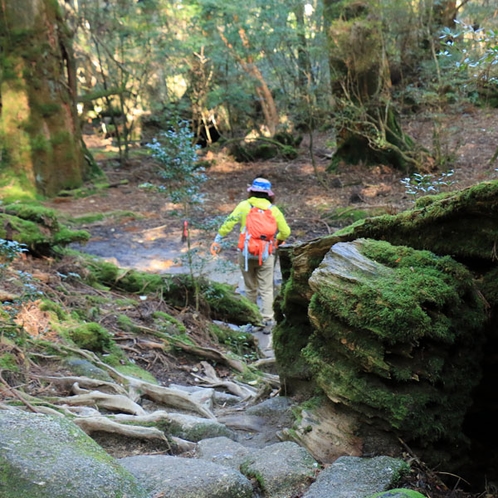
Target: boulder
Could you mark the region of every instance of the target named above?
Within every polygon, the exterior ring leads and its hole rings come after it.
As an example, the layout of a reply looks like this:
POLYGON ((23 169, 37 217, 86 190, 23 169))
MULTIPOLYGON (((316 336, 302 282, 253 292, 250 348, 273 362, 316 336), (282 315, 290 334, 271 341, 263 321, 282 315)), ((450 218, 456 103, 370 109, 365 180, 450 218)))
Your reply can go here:
POLYGON ((168 417, 167 427, 164 428, 165 432, 171 435, 194 442, 197 442, 203 439, 224 436, 232 439, 236 439, 235 433, 223 424, 213 420, 180 413, 170 413, 168 417))
POLYGON ((317 479, 303 496, 303 498, 352 498, 365 498, 376 492, 387 490, 395 484, 403 474, 409 471, 409 467, 403 460, 384 456, 369 458, 351 457, 345 456, 337 459, 335 463, 322 471, 317 479))
POLYGON ((324 456, 328 439, 334 446, 329 462, 341 454, 367 455, 373 438, 391 455, 400 455, 406 442, 422 460, 456 471, 463 465, 470 443, 463 430, 466 419, 476 406, 492 410, 493 382, 498 372, 493 361, 498 345, 494 332, 498 303, 496 243, 498 236, 498 181, 484 183, 458 192, 420 199, 413 209, 405 212, 362 220, 329 236, 281 249, 282 290, 275 303, 277 326, 273 332, 273 344, 281 382, 286 394, 309 398, 303 406, 303 420, 317 420, 316 414, 325 403, 332 419, 298 426, 288 437, 303 444, 318 458, 324 456), (319 424, 323 428, 322 436, 312 432, 319 424), (335 414, 340 414, 340 426, 335 414))
POLYGON ((147 498, 148 494, 135 478, 78 427, 66 418, 13 410, 0 410, 0 497, 5 498, 66 498, 70 496, 81 498, 94 498, 98 496, 109 498, 120 498, 125 495, 129 498, 147 498))
POLYGON ((119 460, 124 467, 134 474, 141 484, 147 489, 151 496, 160 496, 166 498, 253 498, 253 488, 251 482, 239 472, 231 468, 204 460, 193 459, 162 455, 142 455, 123 458, 119 460))
POLYGON ((293 442, 282 442, 268 446, 252 453, 241 466, 241 470, 246 476, 256 479, 265 496, 273 498, 286 498, 297 495, 307 488, 319 469, 319 464, 304 448, 293 442))
POLYGON ((196 457, 200 459, 205 460, 228 467, 239 470, 241 465, 247 458, 251 450, 239 443, 225 437, 217 437, 202 440, 198 442, 196 449, 196 457))

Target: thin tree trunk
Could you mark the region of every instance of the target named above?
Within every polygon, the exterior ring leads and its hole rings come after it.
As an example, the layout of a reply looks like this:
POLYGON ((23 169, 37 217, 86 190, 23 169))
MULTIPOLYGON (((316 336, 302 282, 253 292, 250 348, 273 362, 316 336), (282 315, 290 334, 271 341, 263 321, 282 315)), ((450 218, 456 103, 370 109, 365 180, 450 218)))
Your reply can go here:
POLYGON ((228 40, 219 26, 218 30, 220 37, 229 50, 232 55, 246 72, 256 80, 258 84, 256 88, 256 92, 259 97, 265 119, 265 123, 271 136, 275 134, 279 121, 279 116, 273 96, 261 72, 255 63, 253 57, 249 54, 250 44, 245 32, 241 27, 239 30, 239 36, 249 55, 244 59, 236 52, 233 46, 228 40))

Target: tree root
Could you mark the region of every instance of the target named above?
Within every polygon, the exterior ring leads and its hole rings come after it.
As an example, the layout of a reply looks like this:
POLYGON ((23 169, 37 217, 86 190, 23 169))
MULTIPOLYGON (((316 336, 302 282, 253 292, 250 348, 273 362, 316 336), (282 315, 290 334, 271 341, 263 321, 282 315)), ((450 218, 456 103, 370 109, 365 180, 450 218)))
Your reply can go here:
POLYGON ((79 426, 84 432, 90 435, 94 432, 106 432, 139 439, 156 440, 160 440, 169 444, 169 443, 164 433, 160 430, 156 428, 125 424, 118 423, 104 416, 98 417, 86 417, 76 418, 72 421, 79 426))
POLYGON ((204 370, 205 376, 201 376, 193 374, 192 375, 204 384, 210 387, 222 387, 226 389, 231 393, 239 397, 243 400, 246 400, 252 398, 257 394, 256 390, 239 384, 235 382, 222 380, 218 377, 214 368, 208 363, 203 361, 201 364, 204 370))
POLYGON ((56 404, 59 404, 73 406, 95 406, 109 410, 109 411, 130 413, 134 415, 143 415, 145 412, 140 405, 139 405, 126 396, 120 394, 118 395, 109 394, 94 390, 95 391, 88 391, 80 388, 78 384, 74 383, 72 391, 77 393, 73 396, 57 398, 56 404))
POLYGON ((173 407, 195 412, 209 419, 216 419, 215 415, 208 409, 198 403, 187 393, 174 389, 158 386, 145 381, 122 374, 112 367, 101 361, 95 354, 88 351, 78 349, 67 346, 57 345, 52 346, 64 351, 68 351, 82 356, 97 366, 107 371, 109 375, 126 387, 128 397, 135 402, 145 396, 158 403, 173 407))

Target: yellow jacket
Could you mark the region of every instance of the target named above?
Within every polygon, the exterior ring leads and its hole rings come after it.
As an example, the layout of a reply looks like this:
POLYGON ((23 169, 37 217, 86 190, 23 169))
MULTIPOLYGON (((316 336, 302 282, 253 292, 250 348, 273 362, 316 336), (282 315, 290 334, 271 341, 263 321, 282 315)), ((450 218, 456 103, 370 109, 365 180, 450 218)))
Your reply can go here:
POLYGON ((275 206, 271 204, 269 200, 262 198, 252 197, 239 203, 227 218, 219 229, 217 239, 227 236, 237 224, 240 224, 240 233, 244 230, 246 222, 246 218, 252 206, 254 206, 260 209, 266 209, 270 208, 277 224, 277 240, 285 241, 290 235, 291 231, 282 212, 275 206))

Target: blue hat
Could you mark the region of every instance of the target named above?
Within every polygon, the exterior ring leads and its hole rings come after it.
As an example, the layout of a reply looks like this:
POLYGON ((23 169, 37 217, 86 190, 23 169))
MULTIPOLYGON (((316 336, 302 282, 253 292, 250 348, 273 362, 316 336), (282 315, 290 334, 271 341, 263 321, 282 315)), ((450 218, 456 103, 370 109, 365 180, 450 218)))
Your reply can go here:
POLYGON ((263 178, 256 178, 248 188, 247 191, 250 192, 250 191, 257 192, 264 192, 268 194, 269 196, 273 196, 274 194, 272 190, 271 191, 272 187, 271 182, 263 178))

